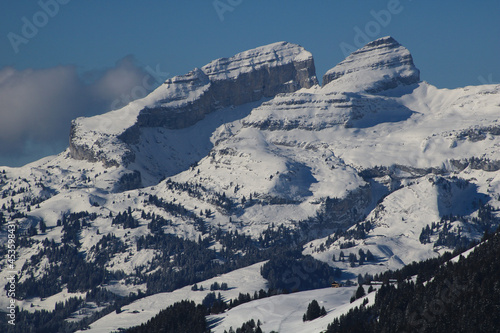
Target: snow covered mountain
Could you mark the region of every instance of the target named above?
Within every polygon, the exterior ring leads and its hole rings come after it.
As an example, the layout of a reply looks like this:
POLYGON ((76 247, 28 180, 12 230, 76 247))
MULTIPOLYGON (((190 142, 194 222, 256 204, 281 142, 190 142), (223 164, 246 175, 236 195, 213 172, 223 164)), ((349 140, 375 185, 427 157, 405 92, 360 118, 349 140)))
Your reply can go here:
MULTIPOLYGON (((54 308, 54 303, 76 295, 88 297, 72 322, 86 318, 93 329, 91 316, 113 302, 113 296, 90 296, 86 293, 100 287, 117 295, 169 292, 272 257, 273 246, 301 246, 302 252, 341 270, 340 280, 355 279, 358 275, 375 274, 429 258, 479 238, 499 223, 496 212, 500 204, 500 85, 471 86, 457 89, 439 89, 422 80, 409 51, 389 36, 372 41, 323 75, 323 86, 318 85, 312 55, 300 46, 284 42, 267 45, 212 62, 185 75, 169 79, 148 96, 107 114, 73 120, 69 150, 19 168, 0 167, 1 238, 7 239, 7 222, 13 221, 17 224, 19 307, 28 311, 54 308), (80 273, 63 272, 67 258, 73 258, 80 273), (56 278, 50 289, 37 288, 56 278), (80 280, 85 274, 93 275, 86 282, 80 280), (202 259, 192 259, 189 251, 202 259)), ((121 316, 118 312, 95 323, 96 333, 121 316)), ((324 301, 339 304, 349 298, 342 292, 325 295, 324 301)), ((168 304, 160 302, 139 318, 144 322, 168 304)), ((9 300, 2 288, 0 302, 3 309, 9 300)), ((249 286, 241 291, 252 293, 263 286, 249 286)), ((319 325, 304 325, 303 329, 319 330, 319 325)), ((221 325, 215 331, 223 331, 225 316, 220 316, 221 325)), ((5 281, 9 273, 2 268, 0 278, 5 281)), ((114 330, 124 326, 117 322, 114 330)), ((9 263, 2 258, 2 267, 9 263)))
POLYGON ((336 85, 342 84, 342 91, 359 91, 378 92, 390 89, 395 88, 399 85, 410 85, 420 82, 419 71, 414 65, 410 52, 391 37, 384 37, 367 44, 366 46, 354 52, 343 61, 336 66, 325 73, 323 77, 323 87, 333 81, 336 81, 336 85))
POLYGON ((133 102, 121 109, 96 117, 76 119, 72 125, 70 140, 70 153, 72 158, 87 160, 92 162, 101 161, 106 166, 123 166, 143 172, 146 185, 158 182, 159 178, 172 175, 182 171, 208 153, 209 141, 208 134, 223 124, 242 117, 241 113, 230 111, 222 112, 220 121, 207 121, 198 129, 207 132, 187 147, 171 141, 183 141, 176 130, 191 128, 210 114, 228 107, 232 108, 274 96, 279 93, 292 92, 301 88, 309 88, 317 83, 312 55, 300 46, 284 42, 280 42, 240 53, 230 58, 217 59, 201 68, 196 68, 188 74, 169 79, 147 97, 133 102), (177 150, 187 150, 193 148, 192 156, 181 155, 177 150))

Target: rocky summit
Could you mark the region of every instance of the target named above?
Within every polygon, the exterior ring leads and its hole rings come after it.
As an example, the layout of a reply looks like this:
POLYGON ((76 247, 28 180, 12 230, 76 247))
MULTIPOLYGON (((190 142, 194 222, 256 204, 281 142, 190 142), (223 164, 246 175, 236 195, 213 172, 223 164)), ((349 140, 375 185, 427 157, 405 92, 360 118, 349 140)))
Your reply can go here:
POLYGON ((234 56, 215 60, 201 68, 197 68, 185 75, 177 76, 166 81, 146 98, 134 102, 124 108, 105 115, 89 118, 79 118, 73 122, 70 137, 70 153, 73 158, 104 162, 107 166, 123 164, 127 165, 135 160, 135 155, 131 146, 140 143, 141 128, 151 128, 182 129, 193 125, 210 113, 229 106, 237 106, 275 96, 280 93, 290 93, 302 88, 309 88, 317 83, 313 58, 311 54, 300 46, 285 42, 280 42, 240 53, 234 56), (119 145, 122 152, 117 152, 113 147, 119 145))
POLYGON ((378 92, 395 88, 399 85, 409 85, 418 83, 420 80, 420 72, 415 66, 410 52, 393 38, 389 36, 381 38, 369 43, 365 46, 349 55, 346 59, 330 70, 323 77, 323 87, 333 81, 336 81, 336 85, 340 85, 343 91, 349 90, 356 91, 363 90, 369 92, 378 92))

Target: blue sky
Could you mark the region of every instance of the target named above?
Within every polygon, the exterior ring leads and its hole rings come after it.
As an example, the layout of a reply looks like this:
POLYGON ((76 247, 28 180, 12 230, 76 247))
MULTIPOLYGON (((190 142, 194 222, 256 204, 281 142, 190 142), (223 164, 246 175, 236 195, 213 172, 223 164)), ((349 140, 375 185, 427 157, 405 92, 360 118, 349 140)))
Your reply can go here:
POLYGON ((440 88, 452 88, 469 85, 500 82, 500 1, 420 1, 412 0, 356 1, 198 0, 185 1, 79 0, 43 0, 39 1, 2 1, 0 7, 0 165, 21 165, 49 154, 58 153, 66 147, 71 118, 101 113, 125 103, 129 98, 140 97, 166 78, 187 72, 220 57, 227 57, 244 50, 282 40, 300 44, 313 53, 319 79, 329 69, 344 59, 346 52, 376 38, 391 35, 411 52, 422 79, 440 88))

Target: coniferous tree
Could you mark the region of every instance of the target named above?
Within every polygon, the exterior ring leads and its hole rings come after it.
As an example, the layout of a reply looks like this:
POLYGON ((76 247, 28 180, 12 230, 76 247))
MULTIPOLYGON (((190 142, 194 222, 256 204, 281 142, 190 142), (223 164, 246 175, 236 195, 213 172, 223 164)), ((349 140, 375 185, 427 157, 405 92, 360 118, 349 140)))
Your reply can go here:
POLYGON ((325 308, 321 309, 317 301, 316 300, 312 300, 310 304, 309 304, 306 312, 303 317, 303 321, 310 321, 315 319, 321 316, 322 312, 326 313, 325 308))
POLYGON ((39 223, 39 228, 41 233, 45 233, 46 231, 46 225, 44 220, 42 219, 39 223))
POLYGON ((358 299, 366 295, 365 291, 362 285, 359 285, 358 289, 357 289, 355 297, 357 298, 355 299, 358 299))

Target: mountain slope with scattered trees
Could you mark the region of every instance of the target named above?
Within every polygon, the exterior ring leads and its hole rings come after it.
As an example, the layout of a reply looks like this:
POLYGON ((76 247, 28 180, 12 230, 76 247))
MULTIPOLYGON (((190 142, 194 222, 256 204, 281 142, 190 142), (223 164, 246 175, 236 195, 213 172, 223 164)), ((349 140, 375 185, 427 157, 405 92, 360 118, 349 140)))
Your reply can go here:
MULTIPOLYGON (((498 332, 500 328, 500 263, 500 232, 498 231, 479 245, 465 259, 462 255, 458 261, 450 260, 436 268, 432 278, 426 281, 419 276, 415 282, 400 280, 397 286, 385 284, 377 293, 375 303, 372 307, 364 308, 356 308, 337 319, 328 327, 327 333, 356 332, 488 332, 498 332)), ((421 269, 430 268, 422 264, 421 269)))

